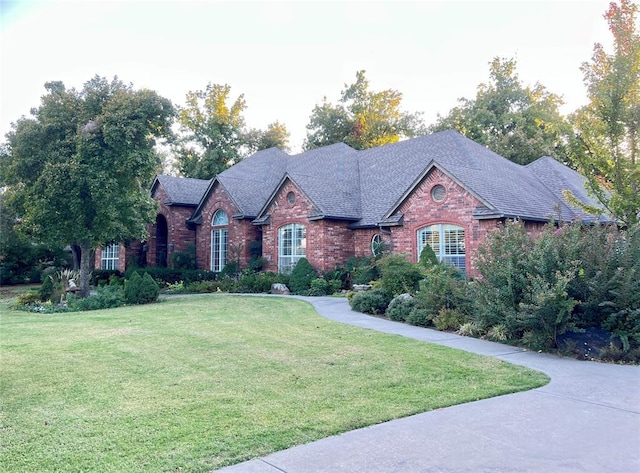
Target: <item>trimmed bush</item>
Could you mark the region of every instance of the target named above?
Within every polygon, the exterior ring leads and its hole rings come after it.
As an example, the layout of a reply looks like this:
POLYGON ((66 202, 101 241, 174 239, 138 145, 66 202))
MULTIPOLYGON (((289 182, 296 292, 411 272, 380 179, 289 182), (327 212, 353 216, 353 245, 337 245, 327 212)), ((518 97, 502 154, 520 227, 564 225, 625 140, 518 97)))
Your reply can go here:
POLYGON ((439 264, 439 262, 435 253, 429 244, 426 244, 420 253, 419 260, 418 264, 424 268, 428 269, 439 264))
POLYGON ((390 303, 386 310, 385 314, 390 320, 397 321, 407 321, 407 319, 412 310, 416 307, 416 302, 412 296, 408 294, 402 294, 395 297, 390 303))
POLYGON ((301 258, 291 272, 289 276, 289 284, 288 286, 292 294, 307 295, 311 287, 311 282, 318 277, 317 271, 315 269, 306 258, 301 258))
POLYGON ((351 308, 355 311, 376 315, 384 314, 392 298, 387 291, 377 289, 367 291, 354 293, 349 301, 351 308))
POLYGON ((137 272, 133 272, 130 279, 126 280, 124 286, 124 293, 125 299, 128 304, 143 304, 153 302, 157 300, 160 291, 158 285, 148 272, 143 274, 145 275, 141 277, 137 272))

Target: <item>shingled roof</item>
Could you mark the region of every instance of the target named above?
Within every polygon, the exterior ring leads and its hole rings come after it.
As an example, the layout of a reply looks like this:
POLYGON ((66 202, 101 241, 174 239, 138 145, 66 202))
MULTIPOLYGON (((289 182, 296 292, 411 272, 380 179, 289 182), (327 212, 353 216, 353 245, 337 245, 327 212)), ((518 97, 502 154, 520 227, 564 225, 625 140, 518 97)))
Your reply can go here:
POLYGON ((164 203, 168 205, 193 206, 196 207, 202 198, 204 193, 209 185, 210 180, 206 180, 189 178, 182 178, 165 175, 157 175, 151 189, 151 194, 154 195, 159 183, 168 195, 168 200, 164 203))
POLYGON ((381 224, 399 224, 403 219, 397 210, 411 192, 432 169, 438 168, 471 193, 482 203, 474 212, 474 218, 519 218, 536 221, 590 219, 579 209, 571 206, 563 199, 562 190, 569 190, 583 202, 594 205, 584 189, 584 177, 552 158, 544 157, 526 166, 514 163, 454 131, 449 130, 422 137, 361 151, 357 151, 342 143, 315 149, 291 156, 275 148, 258 152, 221 173, 209 183, 191 220, 198 223, 200 213, 212 189, 222 184, 238 207, 239 213, 235 218, 249 218, 264 221, 269 206, 279 189, 287 180, 291 180, 310 200, 315 208, 312 218, 350 219, 352 228, 377 226, 381 224))

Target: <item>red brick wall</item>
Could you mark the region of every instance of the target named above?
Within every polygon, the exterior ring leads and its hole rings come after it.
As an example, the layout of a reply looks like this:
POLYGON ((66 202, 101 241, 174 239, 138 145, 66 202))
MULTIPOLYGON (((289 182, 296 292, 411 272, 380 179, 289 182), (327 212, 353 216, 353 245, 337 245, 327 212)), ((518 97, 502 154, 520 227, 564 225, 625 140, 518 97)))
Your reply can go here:
MULTIPOLYGON (((196 239, 195 231, 189 229, 186 225, 186 220, 191 217, 194 207, 178 206, 169 206, 164 203, 168 200, 168 196, 161 185, 159 185, 154 195, 154 199, 159 203, 158 215, 163 215, 167 222, 168 237, 167 240, 168 245, 167 265, 172 268, 172 255, 177 251, 185 251, 190 243, 195 243, 196 239), (173 243, 173 249, 171 249, 171 243, 173 243)), ((148 225, 149 233, 147 256, 147 264, 150 266, 156 266, 156 248, 157 228, 155 223, 148 225)))
POLYGON ((314 212, 314 206, 300 190, 292 182, 287 182, 278 193, 267 211, 270 216, 270 223, 262 226, 263 236, 263 255, 268 261, 267 271, 278 271, 278 231, 280 227, 290 224, 300 224, 306 226, 306 257, 313 266, 322 273, 335 269, 336 265, 345 262, 349 257, 354 256, 354 232, 348 228, 348 222, 335 220, 317 220, 309 221, 308 216, 314 212), (287 194, 292 191, 295 195, 295 201, 291 205, 287 200, 287 194))
POLYGON ((477 199, 438 169, 434 169, 416 188, 408 198, 401 206, 399 210, 404 216, 403 226, 391 227, 390 243, 393 253, 405 253, 409 255, 412 262, 417 262, 419 257, 417 250, 417 231, 424 227, 435 224, 452 224, 463 228, 465 232, 466 271, 468 275, 476 275, 473 255, 488 230, 495 227, 495 220, 474 220, 472 216, 473 211, 480 203, 477 199), (438 184, 444 185, 447 194, 442 202, 434 202, 430 194, 432 187, 438 184))
MULTIPOLYGON (((127 249, 124 243, 119 243, 118 260, 118 271, 124 273, 126 269, 127 249)), ((102 257, 102 248, 96 248, 94 255, 94 269, 101 269, 102 257)))
POLYGON ((211 242, 212 218, 217 210, 222 209, 227 215, 229 221, 228 238, 228 260, 234 259, 234 253, 238 253, 241 267, 245 267, 250 259, 249 245, 252 241, 260 238, 260 229, 252 225, 249 219, 236 220, 232 217, 239 211, 222 185, 216 184, 202 212, 202 223, 196 229, 197 248, 196 253, 197 265, 198 269, 211 269, 211 242))

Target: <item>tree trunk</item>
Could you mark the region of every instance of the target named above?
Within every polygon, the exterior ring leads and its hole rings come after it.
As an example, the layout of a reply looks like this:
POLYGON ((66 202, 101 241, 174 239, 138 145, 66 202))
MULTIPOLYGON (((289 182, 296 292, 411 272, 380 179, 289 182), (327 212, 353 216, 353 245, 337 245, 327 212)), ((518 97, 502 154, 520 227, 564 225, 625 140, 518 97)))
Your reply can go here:
POLYGON ((80 288, 79 297, 84 298, 89 296, 90 292, 90 279, 92 267, 92 260, 93 252, 89 243, 87 242, 82 242, 79 246, 81 251, 80 272, 80 288))

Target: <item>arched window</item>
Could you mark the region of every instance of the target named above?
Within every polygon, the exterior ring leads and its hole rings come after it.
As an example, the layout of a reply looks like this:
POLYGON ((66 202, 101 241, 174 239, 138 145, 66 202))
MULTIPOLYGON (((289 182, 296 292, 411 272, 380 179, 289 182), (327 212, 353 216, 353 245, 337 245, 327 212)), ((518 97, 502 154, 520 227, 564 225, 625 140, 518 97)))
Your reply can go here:
POLYGON ((278 271, 284 273, 289 273, 296 264, 298 260, 306 256, 306 226, 299 224, 290 224, 284 226, 279 229, 278 238, 278 271))
POLYGON ((423 248, 429 243, 439 261, 447 263, 465 272, 466 267, 465 262, 465 238, 464 229, 455 225, 443 224, 436 224, 421 229, 417 231, 418 251, 418 258, 423 248))
POLYGON ((371 250, 374 257, 378 257, 382 252, 383 248, 383 242, 381 236, 381 235, 377 233, 373 235, 371 242, 371 250))
POLYGON ((222 271, 227 261, 228 247, 228 219, 227 215, 223 210, 219 209, 215 213, 212 219, 211 244, 211 271, 218 272, 222 271))

